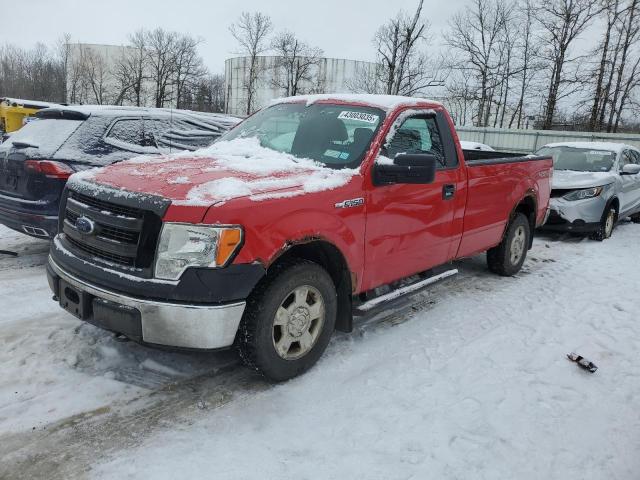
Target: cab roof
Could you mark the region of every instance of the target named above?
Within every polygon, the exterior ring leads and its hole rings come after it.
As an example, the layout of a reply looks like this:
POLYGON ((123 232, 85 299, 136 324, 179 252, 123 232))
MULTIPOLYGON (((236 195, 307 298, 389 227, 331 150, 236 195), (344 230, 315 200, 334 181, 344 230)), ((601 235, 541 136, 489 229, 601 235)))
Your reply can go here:
POLYGON ((442 107, 441 103, 436 101, 415 97, 388 95, 364 94, 322 94, 318 95, 304 95, 277 99, 271 102, 271 105, 286 103, 305 103, 309 105, 320 102, 328 102, 335 101, 339 103, 363 105, 380 108, 388 112, 399 107, 442 107))

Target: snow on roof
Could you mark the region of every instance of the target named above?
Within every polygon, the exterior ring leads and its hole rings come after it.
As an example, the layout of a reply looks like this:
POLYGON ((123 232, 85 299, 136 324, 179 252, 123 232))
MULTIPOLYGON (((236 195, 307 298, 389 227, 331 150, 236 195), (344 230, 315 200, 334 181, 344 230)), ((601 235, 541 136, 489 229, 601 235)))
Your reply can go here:
POLYGON ((54 103, 31 100, 6 97, 0 98, 0 103, 5 103, 12 106, 16 105, 19 106, 25 106, 29 107, 30 106, 40 108, 45 108, 59 106, 59 104, 54 103))
POLYGON ((240 118, 229 115, 218 113, 198 112, 189 110, 162 108, 154 108, 127 106, 99 105, 74 105, 64 106, 50 105, 57 110, 78 112, 89 115, 107 115, 130 116, 139 116, 149 114, 155 116, 164 116, 168 117, 175 116, 184 116, 199 117, 204 120, 209 119, 214 119, 222 121, 228 121, 235 124, 241 121, 240 118))
POLYGON ((612 151, 618 153, 627 148, 635 148, 628 145, 622 143, 604 142, 558 142, 545 145, 541 148, 567 147, 574 148, 586 149, 601 150, 612 151))
POLYGON ((364 104, 380 108, 384 110, 389 111, 402 106, 420 106, 424 105, 431 106, 441 106, 442 104, 436 101, 414 97, 387 95, 361 94, 321 94, 317 95, 303 95, 276 99, 271 102, 271 105, 283 103, 295 103, 304 102, 308 105, 318 102, 334 100, 340 102, 364 104))

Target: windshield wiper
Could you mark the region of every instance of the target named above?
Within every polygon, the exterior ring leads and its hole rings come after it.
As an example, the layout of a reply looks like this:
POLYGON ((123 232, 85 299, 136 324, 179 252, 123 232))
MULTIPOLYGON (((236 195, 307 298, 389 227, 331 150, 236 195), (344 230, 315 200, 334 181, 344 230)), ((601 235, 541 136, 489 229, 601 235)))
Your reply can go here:
POLYGON ((29 142, 21 141, 12 141, 12 146, 18 149, 31 148, 39 148, 39 145, 34 144, 29 142))

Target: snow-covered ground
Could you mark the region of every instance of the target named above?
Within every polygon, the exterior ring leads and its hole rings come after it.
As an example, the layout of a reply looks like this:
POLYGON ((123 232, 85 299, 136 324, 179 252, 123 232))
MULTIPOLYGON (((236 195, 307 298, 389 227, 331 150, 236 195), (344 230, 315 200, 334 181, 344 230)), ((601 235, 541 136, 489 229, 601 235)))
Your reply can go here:
POLYGON ((499 278, 486 272, 483 256, 456 263, 461 274, 415 296, 390 311, 360 320, 353 335, 336 335, 323 359, 308 374, 282 385, 271 386, 236 364, 233 354, 181 354, 156 351, 130 343, 117 343, 110 335, 65 314, 51 300, 44 272, 47 244, 0 229, 0 249, 19 250, 20 258, 0 257, 0 479, 32 478, 157 478, 284 479, 288 478, 439 479, 635 479, 640 471, 640 348, 638 244, 640 226, 623 222, 608 241, 601 243, 573 238, 539 237, 523 271, 514 278, 499 278), (565 357, 575 350, 601 367, 594 375, 579 369, 565 357))

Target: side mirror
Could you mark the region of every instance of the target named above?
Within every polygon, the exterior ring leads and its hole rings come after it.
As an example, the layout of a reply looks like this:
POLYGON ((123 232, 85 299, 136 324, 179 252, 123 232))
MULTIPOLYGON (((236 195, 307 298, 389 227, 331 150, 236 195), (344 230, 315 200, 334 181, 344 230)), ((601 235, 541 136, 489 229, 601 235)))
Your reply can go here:
POLYGON ((636 164, 627 164, 623 166, 621 173, 623 175, 636 175, 640 173, 640 165, 636 164))
POLYGON ((428 184, 434 182, 438 160, 435 155, 427 154, 398 154, 392 162, 382 162, 376 161, 373 171, 373 179, 375 185, 401 184, 428 184))

